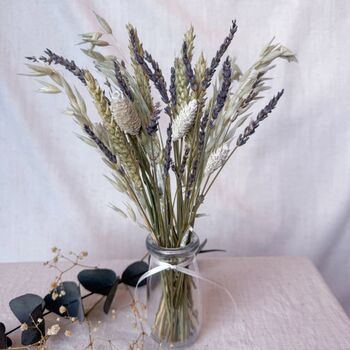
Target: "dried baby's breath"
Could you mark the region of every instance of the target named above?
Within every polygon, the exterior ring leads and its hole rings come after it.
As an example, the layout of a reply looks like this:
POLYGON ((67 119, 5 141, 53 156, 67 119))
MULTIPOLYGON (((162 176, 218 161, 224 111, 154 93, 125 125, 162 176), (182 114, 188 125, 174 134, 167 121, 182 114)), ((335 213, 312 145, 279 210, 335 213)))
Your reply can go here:
POLYGON ((52 336, 56 335, 58 334, 60 330, 60 326, 57 324, 52 325, 49 329, 48 328, 47 335, 52 336))
POLYGON ((28 330, 28 325, 25 323, 23 323, 23 325, 22 323, 20 327, 21 331, 25 331, 28 330))
POLYGON ((67 310, 65 306, 61 305, 59 309, 59 313, 61 314, 65 314, 63 313, 67 312, 67 310))

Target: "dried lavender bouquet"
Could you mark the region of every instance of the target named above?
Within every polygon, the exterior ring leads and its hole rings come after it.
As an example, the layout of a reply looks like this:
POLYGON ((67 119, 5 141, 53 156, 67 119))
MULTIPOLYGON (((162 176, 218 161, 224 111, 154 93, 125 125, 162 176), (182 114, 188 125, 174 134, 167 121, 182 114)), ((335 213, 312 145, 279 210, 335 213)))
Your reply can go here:
MULTIPOLYGON (((234 152, 246 143, 259 125, 274 109, 283 92, 278 92, 256 116, 248 121, 249 111, 255 102, 263 97, 262 93, 269 88, 267 74, 274 66, 274 61, 279 58, 295 62, 295 56, 289 49, 272 41, 263 48, 257 60, 246 72, 242 73, 233 57, 224 56, 237 30, 236 21, 231 27, 214 58, 208 63, 203 54, 194 59, 194 45, 195 35, 192 27, 185 33, 181 49, 171 69, 169 88, 157 62, 143 46, 136 30, 131 24, 127 25, 129 40, 130 60, 128 64, 113 55, 103 55, 99 49, 111 45, 109 40, 114 39, 111 27, 104 19, 95 15, 103 31, 81 34, 82 44, 89 46, 81 51, 92 59, 95 69, 101 74, 107 87, 103 88, 91 70, 80 68, 73 62, 47 49, 41 57, 26 57, 33 62, 26 64, 31 71, 29 75, 36 77, 46 76, 50 81, 40 81, 43 85, 39 91, 45 93, 65 93, 69 103, 67 111, 81 127, 82 132, 81 139, 98 150, 102 155, 103 160, 112 171, 112 175, 108 179, 118 191, 128 196, 126 208, 112 207, 122 216, 130 218, 151 234, 155 242, 161 247, 176 248, 190 242, 198 211, 212 185, 234 152), (88 90, 96 109, 88 113, 83 97, 76 87, 69 83, 58 68, 64 68, 81 81, 81 88, 88 90), (168 124, 166 132, 159 127, 159 117, 166 119, 168 124), (97 113, 101 119, 94 123, 89 113, 97 113), (218 69, 211 93, 207 92, 218 69), (154 97, 152 87, 159 97, 154 97)), ((188 281, 191 277, 178 278, 176 271, 164 271, 162 275, 165 301, 162 305, 157 337, 162 341, 174 344, 190 333, 192 315, 188 302, 191 298, 188 281), (172 296, 175 292, 180 304, 175 309, 172 296), (167 294, 169 288, 174 290, 167 294)))

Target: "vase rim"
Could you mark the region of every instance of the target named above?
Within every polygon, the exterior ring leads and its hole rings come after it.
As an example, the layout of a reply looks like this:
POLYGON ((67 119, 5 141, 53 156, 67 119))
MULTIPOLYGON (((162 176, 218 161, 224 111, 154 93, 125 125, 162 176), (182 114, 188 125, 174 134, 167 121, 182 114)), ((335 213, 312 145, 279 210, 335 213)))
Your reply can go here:
POLYGON ((148 251, 151 255, 155 255, 159 257, 169 258, 174 257, 179 258, 183 258, 192 256, 198 251, 200 242, 197 234, 193 230, 191 233, 191 241, 185 246, 174 248, 168 248, 159 246, 153 239, 151 234, 148 235, 146 239, 146 247, 148 251))

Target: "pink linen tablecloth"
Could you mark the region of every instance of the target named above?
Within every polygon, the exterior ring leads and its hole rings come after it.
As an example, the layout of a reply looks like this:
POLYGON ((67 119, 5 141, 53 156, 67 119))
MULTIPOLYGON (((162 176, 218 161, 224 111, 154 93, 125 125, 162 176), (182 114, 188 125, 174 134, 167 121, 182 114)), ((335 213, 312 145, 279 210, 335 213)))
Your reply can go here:
MULTIPOLYGON (((204 256, 199 258, 201 274, 224 285, 232 292, 236 302, 235 312, 227 295, 219 289, 206 283, 202 283, 203 297, 203 326, 199 339, 191 349, 280 350, 350 350, 350 321, 316 269, 308 259, 299 257, 265 257, 209 258, 204 256)), ((45 296, 55 275, 55 270, 48 269, 39 263, 10 263, 0 265, 0 319, 9 330, 19 324, 9 308, 8 303, 12 298, 29 292, 45 296)), ((125 287, 120 287, 113 306, 116 312, 107 316, 101 311, 102 307, 98 307, 91 313, 90 318, 94 349, 128 349, 128 344, 139 333, 133 327, 134 321, 129 307, 130 295, 125 287)), ((89 335, 87 324, 74 324, 66 326, 72 331, 73 336, 68 338, 62 334, 51 338, 46 346, 52 350, 89 349, 89 335)), ((125 260, 114 260, 97 264, 101 267, 113 268, 119 274, 131 262, 125 260)), ((78 268, 65 275, 66 280, 76 280, 78 268)), ((159 349, 157 345, 147 340, 144 349, 159 349)), ((49 316, 46 322, 48 326, 56 322, 56 316, 49 316)), ((84 300, 90 305, 97 298, 93 297, 84 300)), ((21 334, 17 332, 10 336, 16 341, 21 334)))

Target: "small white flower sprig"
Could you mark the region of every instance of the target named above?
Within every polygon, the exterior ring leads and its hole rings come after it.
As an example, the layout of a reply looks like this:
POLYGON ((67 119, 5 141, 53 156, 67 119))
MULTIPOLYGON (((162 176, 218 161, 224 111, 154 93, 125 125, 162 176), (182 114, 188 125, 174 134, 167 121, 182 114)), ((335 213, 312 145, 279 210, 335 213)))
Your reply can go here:
POLYGON ((64 92, 68 99, 67 114, 73 117, 84 133, 79 138, 100 151, 104 161, 113 173, 108 179, 114 187, 128 198, 124 208, 110 206, 123 217, 129 218, 142 228, 148 231, 160 246, 174 248, 179 247, 190 227, 194 227, 198 211, 211 187, 233 154, 247 142, 261 122, 269 116, 282 95, 283 89, 278 93, 250 121, 252 106, 263 98, 263 94, 269 89, 270 73, 278 59, 296 61, 295 55, 286 47, 271 40, 261 51, 256 61, 243 73, 234 58, 227 53, 237 31, 237 23, 233 21, 228 33, 213 58, 207 62, 202 51, 196 58, 194 49, 195 39, 193 26, 184 34, 181 47, 170 70, 170 82, 168 87, 162 71, 156 60, 144 47, 135 27, 128 23, 130 60, 126 61, 113 54, 104 54, 102 50, 107 47, 115 47, 115 38, 111 26, 100 15, 95 15, 102 30, 81 34, 82 52, 92 59, 94 67, 102 76, 102 80, 107 87, 106 91, 88 68, 78 68, 75 62, 60 56, 48 49, 39 57, 27 57, 31 62, 28 66, 31 76, 47 77, 50 81, 44 81, 39 91, 52 94, 64 92), (78 78, 80 87, 87 90, 95 107, 95 111, 88 111, 83 95, 58 71, 61 66, 78 78), (166 133, 159 125, 159 118, 167 118, 166 133), (99 122, 93 122, 92 113, 99 116, 99 122), (212 93, 207 92, 213 81, 212 93), (161 101, 156 101, 155 92, 161 101))
MULTIPOLYGON (((99 335, 98 331, 102 321, 95 321, 89 317, 92 312, 106 296, 105 291, 108 285, 103 288, 104 292, 94 289, 90 279, 87 287, 85 285, 86 278, 79 277, 95 273, 95 278, 101 275, 98 286, 102 285, 107 272, 114 274, 113 270, 101 269, 81 263, 89 254, 85 251, 78 253, 70 252, 67 256, 60 248, 52 247, 53 258, 43 264, 51 269, 55 269, 57 273, 50 286, 51 292, 45 297, 45 301, 35 294, 26 294, 14 299, 10 303, 11 309, 21 322, 19 326, 5 333, 5 326, 0 322, 0 349, 10 349, 14 350, 27 349, 48 350, 48 339, 62 333, 67 337, 75 336, 70 326, 80 320, 87 325, 89 341, 86 347, 93 349, 95 342, 104 343, 112 349, 117 349, 116 340, 106 338, 99 335), (87 269, 81 271, 78 276, 80 282, 85 288, 91 287, 93 291, 81 297, 79 293, 74 300, 70 294, 69 304, 64 304, 65 295, 71 293, 71 286, 73 282, 65 282, 64 278, 68 271, 82 267, 87 269), (79 303, 93 294, 103 294, 92 306, 81 316, 71 304, 79 303), (22 333, 21 346, 12 346, 12 340, 7 336, 19 329, 22 333), (45 317, 52 312, 58 314, 50 326, 45 325, 45 317), (53 309, 47 304, 48 298, 57 304, 57 309, 53 309), (24 322, 22 318, 25 313, 30 317, 24 322), (30 304, 39 306, 31 310, 30 304), (48 311, 44 313, 44 304, 48 311)), ((134 286, 135 280, 148 269, 148 265, 141 260, 128 266, 123 273, 121 278, 117 277, 116 281, 117 285, 123 283, 130 297, 130 311, 134 320, 130 326, 139 333, 130 342, 128 350, 142 350, 146 333, 144 327, 144 319, 145 305, 135 300, 129 286, 134 286)), ((111 309, 111 320, 116 319, 116 309, 111 309)))

